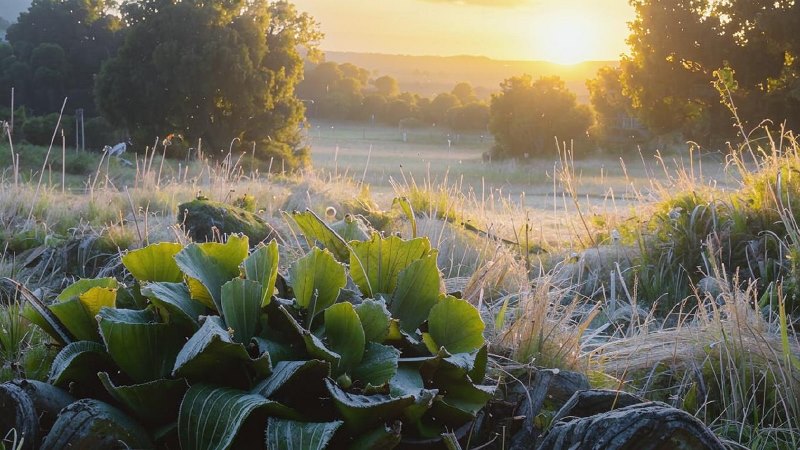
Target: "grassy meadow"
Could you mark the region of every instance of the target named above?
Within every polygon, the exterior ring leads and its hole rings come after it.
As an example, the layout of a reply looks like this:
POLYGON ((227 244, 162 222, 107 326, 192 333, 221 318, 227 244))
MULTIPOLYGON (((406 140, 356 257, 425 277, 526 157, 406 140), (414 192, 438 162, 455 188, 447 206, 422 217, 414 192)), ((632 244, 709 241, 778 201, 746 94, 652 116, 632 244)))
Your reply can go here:
MULTIPOLYGON (((572 158, 569 144, 553 148, 552 157, 518 161, 485 161, 482 155, 492 147, 492 136, 427 128, 406 130, 357 124, 317 122, 307 130, 314 168, 300 174, 259 173, 245 155, 231 155, 223 162, 162 160, 161 150, 126 155, 133 167, 95 153, 77 153, 72 149, 52 149, 0 143, 0 161, 5 168, 0 181, 0 276, 18 280, 47 300, 76 278, 123 274, 119 254, 162 240, 185 242, 189 239, 177 220, 177 206, 200 195, 229 204, 246 194, 255 197, 253 210, 279 231, 280 239, 291 248, 301 245, 281 212, 309 208, 324 217, 329 206, 336 208, 336 218, 356 214, 380 231, 410 236, 412 225, 391 199, 406 196, 414 209, 417 230, 439 249, 439 264, 447 283, 480 309, 487 326, 494 380, 534 368, 555 368, 585 373, 593 386, 620 389, 684 409, 705 422, 731 448, 776 449, 800 448, 800 345, 793 326, 800 315, 800 231, 794 206, 800 193, 800 147, 790 134, 769 134, 745 147, 701 154, 687 146, 662 153, 631 150, 620 156, 593 152, 583 158, 572 158), (20 157, 18 167, 11 163, 12 152, 20 157)), ((48 358, 53 356, 44 335, 20 316, 12 288, 2 284, 0 378, 46 378, 48 358)))

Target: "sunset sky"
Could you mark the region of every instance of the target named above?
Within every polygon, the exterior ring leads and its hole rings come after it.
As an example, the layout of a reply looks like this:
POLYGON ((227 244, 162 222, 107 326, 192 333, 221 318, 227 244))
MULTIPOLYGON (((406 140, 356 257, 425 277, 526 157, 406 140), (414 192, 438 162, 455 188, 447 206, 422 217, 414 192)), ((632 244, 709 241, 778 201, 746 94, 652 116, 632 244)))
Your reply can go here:
POLYGON ((422 55, 482 55, 497 59, 516 60, 546 60, 565 64, 588 60, 615 60, 626 50, 627 22, 633 19, 633 9, 626 0, 295 0, 298 9, 309 13, 316 18, 326 36, 322 44, 322 50, 422 55))

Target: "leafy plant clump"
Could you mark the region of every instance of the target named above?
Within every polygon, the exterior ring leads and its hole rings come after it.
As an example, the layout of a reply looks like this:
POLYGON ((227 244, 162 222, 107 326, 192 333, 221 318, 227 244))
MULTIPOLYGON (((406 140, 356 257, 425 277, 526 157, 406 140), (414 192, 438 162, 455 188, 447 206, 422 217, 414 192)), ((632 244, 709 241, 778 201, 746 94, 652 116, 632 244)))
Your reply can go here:
POLYGON ((226 243, 156 244, 125 254, 121 261, 136 281, 128 287, 111 278, 80 280, 63 291, 52 305, 46 306, 30 295, 26 315, 64 346, 54 361, 48 382, 82 399, 62 410, 44 441, 45 446, 79 445, 90 441, 108 417, 123 417, 135 426, 124 427, 126 445, 192 449, 245 448, 392 448, 402 443, 441 439, 442 434, 468 425, 493 394, 493 387, 483 385, 488 356, 479 312, 467 302, 444 294, 435 251, 425 238, 406 240, 374 234, 366 240, 346 242, 311 213, 292 215, 313 247, 292 264, 285 276, 278 273, 278 245, 274 241, 249 251, 247 237, 231 235, 226 243), (95 418, 80 426, 74 420, 81 414, 95 418), (63 441, 69 430, 72 442, 63 441))

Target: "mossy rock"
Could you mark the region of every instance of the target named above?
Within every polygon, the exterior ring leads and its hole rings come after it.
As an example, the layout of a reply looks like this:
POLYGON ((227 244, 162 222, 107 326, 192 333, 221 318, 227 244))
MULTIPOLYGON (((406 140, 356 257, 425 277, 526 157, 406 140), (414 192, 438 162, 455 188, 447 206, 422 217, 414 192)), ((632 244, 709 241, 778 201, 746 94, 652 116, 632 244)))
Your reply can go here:
POLYGON ((237 233, 242 233, 248 237, 252 245, 277 236, 275 230, 267 223, 255 214, 238 207, 219 202, 208 200, 199 199, 178 205, 178 222, 184 225, 190 237, 197 242, 202 242, 218 240, 221 236, 237 233))
POLYGON ((631 449, 654 450, 679 449, 688 450, 725 450, 724 446, 708 427, 689 413, 659 402, 646 402, 628 393, 603 390, 577 391, 553 418, 553 424, 548 430, 537 448, 541 450, 588 450, 593 449, 626 450, 631 449))

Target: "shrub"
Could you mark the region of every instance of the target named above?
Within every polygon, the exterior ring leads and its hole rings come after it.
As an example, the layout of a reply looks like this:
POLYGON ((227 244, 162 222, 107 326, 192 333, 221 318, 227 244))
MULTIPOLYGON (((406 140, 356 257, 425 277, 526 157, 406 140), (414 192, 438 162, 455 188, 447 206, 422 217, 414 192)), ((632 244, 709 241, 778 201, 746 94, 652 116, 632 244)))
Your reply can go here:
POLYGON ((85 134, 86 148, 91 149, 101 149, 106 145, 113 145, 119 142, 119 137, 117 132, 113 126, 103 117, 94 117, 85 121, 84 130, 85 134))
MULTIPOLYGON (((25 140, 34 145, 49 146, 54 132, 59 122, 59 114, 53 113, 45 116, 32 117, 25 120, 22 126, 22 130, 25 140)), ((64 135, 67 143, 71 143, 74 138, 74 126, 73 117, 65 115, 61 117, 60 129, 64 131, 64 135)), ((60 145, 60 132, 56 137, 55 143, 60 145)))
MULTIPOLYGON (((485 376, 487 353, 480 314, 470 303, 443 294, 434 250, 426 239, 383 238, 375 233, 369 240, 346 243, 311 213, 293 214, 294 223, 316 246, 290 266, 287 279, 278 274, 278 245, 274 241, 248 252, 248 238, 232 235, 225 244, 155 244, 126 254, 121 261, 136 281, 130 289, 112 278, 80 280, 63 291, 48 308, 27 294, 33 306, 25 314, 63 345, 50 373, 50 382, 84 398, 66 410, 100 409, 128 424, 129 435, 114 429, 116 437, 131 446, 150 445, 148 434, 136 430, 163 431, 152 434, 160 447, 203 448, 275 447, 287 437, 297 444, 314 439, 312 448, 361 446, 374 441, 382 448, 392 448, 407 438, 435 438, 472 420, 491 396, 492 388, 478 385, 485 376), (346 289, 348 276, 361 293, 346 289)), ((76 433, 70 442, 63 441, 65 421, 57 421, 44 443, 79 446, 94 437, 76 433)))

